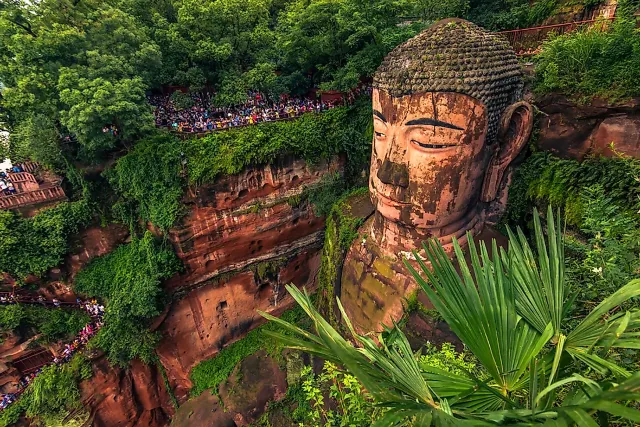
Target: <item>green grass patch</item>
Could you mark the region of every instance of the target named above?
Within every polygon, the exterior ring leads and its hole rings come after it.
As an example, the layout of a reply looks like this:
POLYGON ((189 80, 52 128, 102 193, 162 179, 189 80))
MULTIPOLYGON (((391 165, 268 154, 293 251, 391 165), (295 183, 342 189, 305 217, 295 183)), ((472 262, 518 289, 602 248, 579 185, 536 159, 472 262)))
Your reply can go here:
MULTIPOLYGON (((271 356, 275 358, 281 358, 281 353, 284 348, 283 344, 265 335, 264 331, 275 331, 286 334, 287 332, 275 323, 269 322, 251 331, 243 338, 222 349, 217 355, 210 359, 201 362, 192 369, 190 376, 193 386, 190 394, 195 397, 210 388, 216 394, 220 384, 228 378, 237 364, 243 359, 260 350, 264 350, 271 356)), ((287 311, 280 317, 285 321, 297 324, 302 327, 310 327, 310 322, 301 307, 297 306, 287 311)))
POLYGON ((583 102, 587 102, 596 97, 614 101, 622 100, 640 95, 640 32, 636 28, 634 20, 619 18, 613 23, 608 23, 609 28, 605 30, 597 27, 605 24, 596 24, 595 28, 591 28, 559 36, 545 43, 542 51, 536 58, 536 78, 534 87, 535 93, 562 93, 583 102))

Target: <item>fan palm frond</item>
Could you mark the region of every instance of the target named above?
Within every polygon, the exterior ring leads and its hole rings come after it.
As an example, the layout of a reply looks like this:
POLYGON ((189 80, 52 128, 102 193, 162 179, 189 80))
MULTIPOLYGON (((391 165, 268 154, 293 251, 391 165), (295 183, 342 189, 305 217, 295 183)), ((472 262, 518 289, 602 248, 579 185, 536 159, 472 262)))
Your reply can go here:
POLYGON ((439 241, 433 240, 424 246, 430 265, 426 264, 415 251, 414 256, 427 280, 420 275, 409 261, 405 260, 405 264, 453 332, 460 338, 479 361, 493 379, 493 383, 504 396, 515 389, 526 372, 530 362, 540 351, 552 336, 553 331, 550 323, 540 334, 517 314, 514 287, 511 277, 505 273, 495 240, 492 244, 493 260, 489 255, 484 242, 480 242, 480 252, 469 234, 468 237, 472 270, 468 266, 461 248, 457 241, 452 242, 460 273, 459 275, 439 241))
POLYGON ((534 209, 534 236, 536 244, 537 258, 532 250, 524 233, 519 227, 516 235, 507 227, 509 239, 508 252, 501 248, 501 255, 504 265, 509 267, 508 273, 512 276, 516 294, 516 305, 519 313, 533 327, 541 334, 551 322, 553 329, 553 337, 557 340, 562 330, 562 321, 567 311, 566 285, 564 278, 565 266, 564 249, 559 216, 555 222, 552 210, 550 206, 547 215, 547 237, 546 242, 538 212, 534 209))
POLYGON ((534 214, 534 228, 537 256, 521 231, 510 233, 510 248, 498 250, 495 240, 491 246, 492 258, 483 241, 478 246, 468 235, 470 266, 457 240, 452 241, 457 268, 436 239, 423 245, 429 263, 413 251, 420 273, 409 260, 404 263, 445 321, 478 360, 485 375, 479 379, 471 373, 457 374, 432 367, 420 367, 404 334, 396 327, 374 338, 357 334, 338 300, 343 319, 352 336, 352 342, 345 339, 317 312, 307 294, 290 285, 286 288, 312 320, 316 333, 311 333, 265 313, 259 313, 282 326, 290 335, 266 332, 292 348, 313 354, 344 368, 358 379, 379 405, 388 409, 375 426, 403 426, 409 422, 415 426, 492 426, 497 425, 528 426, 592 426, 595 412, 640 422, 640 412, 621 403, 640 399, 640 373, 631 374, 605 356, 611 347, 640 348, 640 311, 616 311, 620 305, 640 294, 640 280, 632 281, 602 302, 572 330, 567 331, 566 318, 571 303, 564 277, 564 250, 558 222, 549 209, 545 237, 539 215, 534 214), (572 358, 601 373, 611 372, 623 382, 603 386, 579 374, 572 358), (564 398, 558 399, 560 389, 564 398))

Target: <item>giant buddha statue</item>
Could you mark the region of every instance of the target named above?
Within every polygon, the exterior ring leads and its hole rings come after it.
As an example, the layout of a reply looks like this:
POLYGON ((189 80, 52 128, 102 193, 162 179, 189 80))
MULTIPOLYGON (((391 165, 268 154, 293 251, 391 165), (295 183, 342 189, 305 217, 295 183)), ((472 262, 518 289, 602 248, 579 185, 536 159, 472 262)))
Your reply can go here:
POLYGON ((486 225, 495 222, 504 209, 511 165, 528 141, 533 125, 532 106, 523 100, 523 75, 515 54, 505 39, 464 20, 450 19, 440 21, 390 52, 374 75, 372 96, 374 129, 369 181, 370 197, 376 211, 359 230, 359 237, 348 251, 342 271, 340 298, 351 320, 360 331, 380 330, 382 323, 389 325, 403 315, 403 299, 418 287, 403 264, 402 257, 411 257, 411 250, 420 248, 423 241, 437 237, 448 250, 454 237, 464 245, 467 233, 481 238, 486 225))

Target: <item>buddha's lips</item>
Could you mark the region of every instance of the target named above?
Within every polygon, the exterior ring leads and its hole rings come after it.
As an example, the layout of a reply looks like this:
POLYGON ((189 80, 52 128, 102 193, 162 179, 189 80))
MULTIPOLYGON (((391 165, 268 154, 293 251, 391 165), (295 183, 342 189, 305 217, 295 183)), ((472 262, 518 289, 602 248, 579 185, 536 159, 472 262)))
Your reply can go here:
POLYGON ((398 208, 401 207, 408 206, 411 204, 409 203, 396 201, 386 196, 379 192, 380 191, 375 190, 376 195, 379 201, 384 204, 390 206, 398 208))

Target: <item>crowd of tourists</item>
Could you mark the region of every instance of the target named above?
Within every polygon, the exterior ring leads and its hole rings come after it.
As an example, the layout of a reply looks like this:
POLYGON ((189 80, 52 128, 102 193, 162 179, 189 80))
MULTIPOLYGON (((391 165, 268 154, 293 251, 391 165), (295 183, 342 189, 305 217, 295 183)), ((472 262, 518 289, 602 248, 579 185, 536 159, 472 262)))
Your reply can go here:
MULTIPOLYGON (((79 351, 85 347, 88 342, 99 330, 103 325, 104 306, 100 304, 95 300, 82 301, 79 297, 76 301, 75 306, 84 310, 91 316, 91 320, 78 334, 72 342, 65 344, 63 349, 60 355, 53 358, 50 364, 60 365, 67 362, 79 351)), ((9 393, 0 395, 0 410, 4 409, 16 400, 42 371, 44 365, 33 372, 23 376, 18 383, 17 391, 14 393, 9 393)), ((12 293, 7 296, 4 295, 0 296, 0 304, 15 304, 24 299, 17 296, 12 293)), ((43 303, 45 300, 41 296, 36 299, 32 299, 31 302, 38 303, 43 303)), ((50 302, 56 307, 60 307, 60 301, 54 298, 50 302)))
POLYGON ((307 112, 322 112, 335 106, 334 102, 323 102, 306 98, 283 98, 278 102, 271 102, 259 93, 250 93, 246 104, 230 107, 215 107, 212 103, 213 94, 209 92, 191 93, 190 96, 193 104, 190 108, 182 109, 177 108, 170 95, 158 95, 150 97, 150 102, 154 107, 155 120, 158 127, 166 127, 177 132, 205 132, 272 121, 297 117, 307 112))
POLYGON ((207 91, 189 94, 191 107, 182 109, 178 108, 170 95, 154 95, 149 97, 149 101, 154 108, 156 126, 163 127, 179 132, 206 132, 286 119, 292 119, 309 112, 319 113, 343 104, 353 102, 358 95, 364 92, 370 93, 372 88, 365 86, 357 88, 346 94, 342 101, 323 101, 318 99, 282 96, 278 101, 272 101, 259 92, 249 92, 245 104, 228 107, 214 107, 212 100, 215 94, 207 91))
MULTIPOLYGON (((11 179, 10 174, 4 171, 0 171, 0 195, 8 196, 17 193, 17 191, 11 179)), ((23 172, 23 168, 19 165, 14 165, 11 170, 11 172, 16 173, 23 172)))

